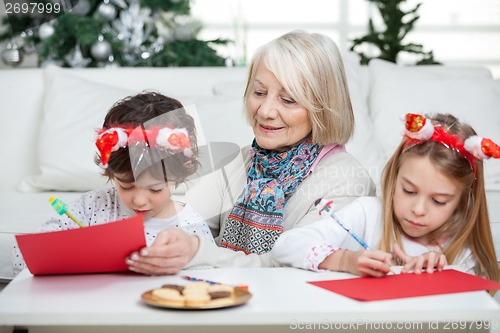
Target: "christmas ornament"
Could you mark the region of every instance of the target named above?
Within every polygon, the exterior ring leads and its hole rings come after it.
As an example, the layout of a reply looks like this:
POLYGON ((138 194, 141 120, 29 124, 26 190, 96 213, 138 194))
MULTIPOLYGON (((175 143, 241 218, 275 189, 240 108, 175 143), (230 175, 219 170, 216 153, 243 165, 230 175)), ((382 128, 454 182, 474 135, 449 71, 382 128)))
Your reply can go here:
POLYGON ((81 51, 80 45, 78 44, 77 44, 74 49, 69 55, 65 57, 66 62, 72 67, 77 68, 83 68, 87 66, 91 61, 91 59, 84 57, 81 51))
POLYGON ((123 44, 123 57, 129 66, 133 66, 141 60, 145 51, 151 54, 152 50, 144 44, 155 28, 151 13, 151 9, 147 8, 141 8, 139 0, 131 0, 129 6, 121 11, 119 17, 115 20, 111 22, 112 27, 123 44))
POLYGON ((78 0, 78 2, 74 8, 70 11, 71 13, 76 15, 83 16, 87 15, 91 9, 91 5, 89 1, 87 0, 78 0))
POLYGON ((103 39, 105 38, 101 35, 98 37, 98 41, 91 46, 90 52, 93 58, 97 60, 104 60, 108 58, 111 54, 112 53, 112 49, 111 44, 107 41, 103 39))
POLYGON ((36 50, 36 46, 33 39, 34 33, 32 29, 28 29, 28 30, 22 32, 20 36, 21 40, 22 40, 22 44, 21 46, 24 52, 28 54, 34 53, 36 50))
POLYGON ((6 49, 2 51, 1 56, 3 62, 7 65, 14 67, 18 66, 22 63, 23 59, 23 52, 17 48, 17 44, 13 38, 9 44, 8 44, 6 49))
POLYGON ((50 24, 44 24, 40 26, 38 31, 38 35, 41 40, 45 40, 52 36, 54 34, 55 30, 55 28, 50 24))
POLYGON ((127 8, 127 3, 123 0, 111 0, 112 3, 117 6, 123 9, 127 8))
MULTIPOLYGON (((5 41, 0 51, 0 63, 5 62, 13 66, 17 65, 30 54, 38 55, 38 66, 55 65, 65 67, 144 66, 223 66, 225 59, 218 55, 212 44, 226 45, 227 41, 223 40, 203 41, 196 38, 201 26, 190 15, 189 0, 152 1, 148 0, 70 0, 65 14, 56 20, 46 21, 46 14, 30 12, 20 20, 19 34, 16 38, 17 47, 10 47, 2 53, 11 37, 11 33, 0 33, 0 42, 5 41), (105 38, 98 38, 101 34, 105 38), (193 41, 193 48, 189 43, 193 41)), ((5 32, 6 18, 0 22, 0 30, 5 32)))
POLYGON ((201 28, 200 22, 188 16, 184 15, 179 16, 175 17, 175 24, 173 34, 176 40, 185 41, 189 40, 194 39, 196 34, 198 33, 201 28))
POLYGON ((108 0, 106 0, 101 4, 99 5, 98 10, 99 15, 104 19, 108 21, 112 21, 116 17, 117 13, 117 11, 116 7, 111 4, 110 4, 108 0))

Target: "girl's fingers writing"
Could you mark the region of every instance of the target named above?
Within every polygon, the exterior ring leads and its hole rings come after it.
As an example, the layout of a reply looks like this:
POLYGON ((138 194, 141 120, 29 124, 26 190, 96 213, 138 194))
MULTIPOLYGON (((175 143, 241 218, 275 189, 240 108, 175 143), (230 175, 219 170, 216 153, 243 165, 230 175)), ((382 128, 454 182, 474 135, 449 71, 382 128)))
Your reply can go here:
POLYGON ((406 263, 412 260, 413 257, 410 256, 405 253, 397 243, 394 243, 393 246, 393 251, 396 256, 397 257, 401 259, 404 263, 406 263))

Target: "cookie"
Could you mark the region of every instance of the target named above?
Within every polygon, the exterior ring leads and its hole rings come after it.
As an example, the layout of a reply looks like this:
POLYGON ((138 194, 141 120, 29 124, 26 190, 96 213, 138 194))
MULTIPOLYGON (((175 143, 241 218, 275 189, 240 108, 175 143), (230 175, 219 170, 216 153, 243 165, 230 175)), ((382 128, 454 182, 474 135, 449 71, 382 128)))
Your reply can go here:
POLYGON ((231 295, 231 292, 227 291, 213 291, 208 293, 212 301, 213 300, 223 298, 229 298, 233 295, 231 295))
POLYGON ((202 291, 198 292, 194 291, 192 291, 185 294, 183 296, 185 299, 185 304, 186 306, 197 307, 203 306, 211 301, 211 299, 208 293, 202 291))
POLYGON ((193 290, 200 291, 204 291, 206 292, 210 286, 210 284, 206 282, 201 282, 197 281, 195 282, 191 282, 184 286, 184 288, 183 292, 188 292, 193 290))
POLYGON ((230 294, 229 298, 234 296, 234 287, 228 285, 220 284, 215 284, 217 285, 212 285, 208 287, 208 291, 209 293, 222 292, 229 292, 230 294))
POLYGON ((184 286, 172 284, 166 284, 161 287, 161 288, 174 289, 180 292, 181 294, 184 288, 184 286))
POLYGON ((185 302, 185 297, 177 290, 170 288, 160 288, 152 291, 152 295, 162 304, 172 306, 184 306, 185 302))

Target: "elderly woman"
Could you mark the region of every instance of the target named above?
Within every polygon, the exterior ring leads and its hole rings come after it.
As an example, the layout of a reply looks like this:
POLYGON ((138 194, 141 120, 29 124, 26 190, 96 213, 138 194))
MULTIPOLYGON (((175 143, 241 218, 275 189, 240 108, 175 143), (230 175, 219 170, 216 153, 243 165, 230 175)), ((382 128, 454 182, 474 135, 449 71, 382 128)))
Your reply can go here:
POLYGON ((164 230, 158 235, 153 245, 131 255, 127 260, 130 270, 146 274, 174 274, 183 268, 206 267, 265 267, 276 266, 269 253, 280 234, 284 231, 312 223, 320 218, 313 204, 319 197, 333 198, 336 211, 359 196, 375 195, 375 187, 368 174, 352 156, 345 151, 344 145, 353 134, 354 118, 342 60, 335 43, 325 35, 294 31, 273 40, 256 51, 250 65, 244 100, 246 114, 255 135, 252 145, 242 150, 243 163, 233 162, 225 168, 202 178, 186 195, 188 202, 206 218, 218 245, 206 241, 201 237, 191 236, 178 229, 164 230))

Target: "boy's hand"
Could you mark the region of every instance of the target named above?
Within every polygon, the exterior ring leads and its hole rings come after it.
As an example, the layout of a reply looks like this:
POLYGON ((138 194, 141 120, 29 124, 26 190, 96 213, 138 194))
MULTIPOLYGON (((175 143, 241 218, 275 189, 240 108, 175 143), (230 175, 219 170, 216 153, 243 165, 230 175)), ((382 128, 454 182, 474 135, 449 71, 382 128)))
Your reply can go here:
POLYGON ((342 249, 336 251, 326 258, 319 266, 320 269, 326 269, 334 271, 342 271, 357 275, 363 276, 382 277, 387 275, 390 271, 392 258, 391 254, 377 250, 363 250, 357 251, 343 250, 342 249))
POLYGON ((171 228, 159 232, 154 242, 150 247, 146 247, 137 252, 132 253, 126 260, 127 264, 132 271, 148 275, 169 275, 176 274, 185 267, 186 264, 191 260, 198 250, 199 242, 198 238, 190 235, 177 228, 171 228))
POLYGON ((417 274, 419 274, 424 271, 428 273, 433 273, 434 269, 437 269, 438 271, 442 271, 447 262, 446 258, 444 254, 432 251, 423 254, 415 257, 410 256, 403 251, 396 242, 393 247, 394 254, 402 260, 405 264, 402 269, 401 273, 407 273, 411 271, 417 274))

